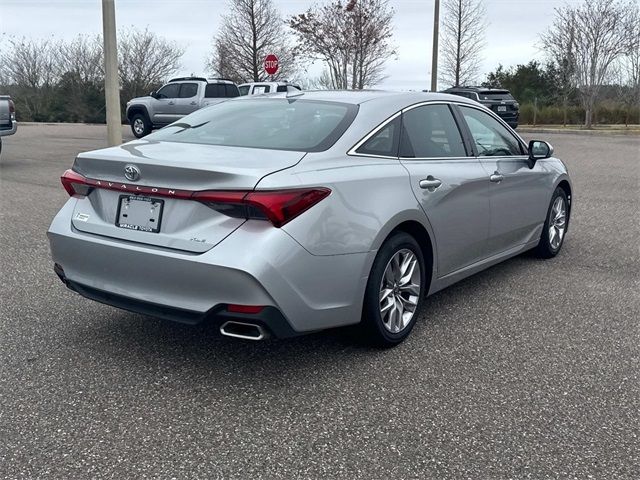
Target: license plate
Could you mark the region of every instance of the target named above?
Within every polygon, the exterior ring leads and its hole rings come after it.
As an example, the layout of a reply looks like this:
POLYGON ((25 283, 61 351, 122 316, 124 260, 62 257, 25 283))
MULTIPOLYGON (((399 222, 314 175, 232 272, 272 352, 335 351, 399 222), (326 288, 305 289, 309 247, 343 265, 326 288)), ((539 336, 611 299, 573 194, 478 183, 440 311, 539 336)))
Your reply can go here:
POLYGON ((119 204, 116 219, 116 226, 122 228, 139 231, 155 233, 159 232, 162 218, 162 212, 164 204, 163 200, 143 196, 129 195, 121 195, 119 198, 119 204))
POLYGON ((507 111, 507 107, 505 106, 498 106, 497 109, 498 112, 505 112, 507 111))

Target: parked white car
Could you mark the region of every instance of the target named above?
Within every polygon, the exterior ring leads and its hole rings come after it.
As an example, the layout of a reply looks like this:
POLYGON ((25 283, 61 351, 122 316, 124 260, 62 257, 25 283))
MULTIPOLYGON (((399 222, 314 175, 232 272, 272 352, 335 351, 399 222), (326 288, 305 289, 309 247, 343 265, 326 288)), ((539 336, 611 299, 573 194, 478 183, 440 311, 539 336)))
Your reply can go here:
POLYGON ((302 90, 300 86, 286 81, 280 82, 255 82, 245 83, 238 86, 239 91, 241 96, 248 95, 256 95, 268 93, 295 91, 300 91, 302 90))

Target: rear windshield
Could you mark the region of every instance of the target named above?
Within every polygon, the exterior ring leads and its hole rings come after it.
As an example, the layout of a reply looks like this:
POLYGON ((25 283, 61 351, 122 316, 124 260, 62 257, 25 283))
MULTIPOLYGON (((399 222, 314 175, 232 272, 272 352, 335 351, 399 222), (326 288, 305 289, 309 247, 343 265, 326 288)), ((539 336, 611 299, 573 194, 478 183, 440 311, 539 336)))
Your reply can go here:
POLYGON ((250 99, 246 97, 241 100, 224 102, 198 111, 146 137, 149 140, 282 150, 302 151, 307 152, 322 151, 332 146, 348 127, 354 119, 358 109, 357 105, 334 102, 328 102, 297 99, 250 99))
POLYGON ((507 91, 502 92, 498 92, 492 91, 494 92, 479 92, 478 94, 481 100, 492 100, 496 101, 503 100, 509 100, 513 101, 514 97, 507 91))

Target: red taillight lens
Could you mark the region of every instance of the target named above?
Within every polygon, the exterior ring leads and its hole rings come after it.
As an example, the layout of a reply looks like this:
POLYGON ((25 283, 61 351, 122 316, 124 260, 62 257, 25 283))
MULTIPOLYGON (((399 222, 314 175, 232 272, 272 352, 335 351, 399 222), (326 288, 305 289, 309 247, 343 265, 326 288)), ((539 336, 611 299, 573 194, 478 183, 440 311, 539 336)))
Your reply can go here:
POLYGON ((87 179, 83 176, 74 171, 69 169, 65 171, 61 177, 61 182, 63 186, 67 192, 70 196, 77 195, 87 195, 90 191, 92 187, 87 183, 87 179))
POLYGON ((252 314, 256 314, 261 312, 265 308, 264 306, 244 305, 229 304, 227 307, 227 310, 232 313, 252 314))
POLYGON ((234 218, 261 219, 267 219, 276 227, 280 227, 310 208, 330 194, 332 190, 322 187, 317 188, 274 191, 207 191, 194 193, 193 198, 206 204, 212 208, 234 218))
POLYGON ((314 188, 310 189, 306 189, 275 191, 254 191, 249 193, 245 198, 245 202, 261 210, 267 217, 275 227, 280 227, 288 222, 319 202, 330 194, 331 190, 327 188, 314 188))

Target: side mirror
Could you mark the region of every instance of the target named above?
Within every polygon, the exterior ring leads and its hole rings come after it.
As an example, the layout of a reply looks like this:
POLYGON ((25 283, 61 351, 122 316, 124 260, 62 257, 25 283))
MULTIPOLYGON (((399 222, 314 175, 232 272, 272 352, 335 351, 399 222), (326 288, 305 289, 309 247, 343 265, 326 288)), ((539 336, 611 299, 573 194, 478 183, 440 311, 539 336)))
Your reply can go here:
POLYGON ((554 149, 548 142, 540 140, 531 140, 528 145, 529 161, 529 167, 532 168, 534 167, 536 161, 540 159, 545 159, 551 157, 553 153, 554 149))
POLYGON ((149 94, 149 96, 150 96, 156 99, 158 98, 157 92, 153 91, 152 90, 149 94))

